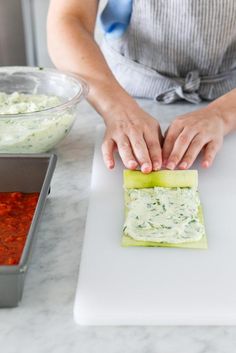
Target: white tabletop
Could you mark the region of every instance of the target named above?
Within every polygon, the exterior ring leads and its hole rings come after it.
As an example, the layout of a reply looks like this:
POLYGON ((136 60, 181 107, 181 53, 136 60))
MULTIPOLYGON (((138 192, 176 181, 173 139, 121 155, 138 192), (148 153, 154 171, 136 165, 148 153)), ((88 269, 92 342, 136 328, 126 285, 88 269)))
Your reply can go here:
MULTIPOLYGON (((231 353, 235 350, 236 342, 236 327, 87 327, 78 327, 73 320, 73 306, 78 274, 88 200, 95 131, 95 125, 101 122, 100 118, 84 103, 79 108, 78 119, 72 131, 60 146, 56 149, 59 159, 53 180, 51 192, 38 233, 38 239, 27 276, 23 299, 18 309, 0 309, 0 342, 1 352, 10 353, 68 353, 118 353, 122 352, 137 353, 231 353)), ((169 121, 177 114, 179 105, 161 106, 150 101, 142 102, 143 106, 156 117, 161 117, 163 109, 167 112, 169 121)), ((185 105, 186 111, 197 107, 185 105)))

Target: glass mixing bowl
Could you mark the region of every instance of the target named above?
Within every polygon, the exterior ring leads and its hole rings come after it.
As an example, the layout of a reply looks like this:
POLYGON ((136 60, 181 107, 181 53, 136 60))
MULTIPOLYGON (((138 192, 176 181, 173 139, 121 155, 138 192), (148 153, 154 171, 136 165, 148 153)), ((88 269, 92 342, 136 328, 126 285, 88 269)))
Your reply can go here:
POLYGON ((9 114, 2 113, 0 108, 0 153, 40 153, 48 151, 63 139, 69 132, 76 118, 76 107, 87 95, 88 91, 88 87, 85 82, 73 75, 52 69, 28 67, 0 67, 0 92, 11 94, 17 92, 28 95, 42 95, 59 97, 60 101, 56 100, 56 106, 32 112, 9 114))

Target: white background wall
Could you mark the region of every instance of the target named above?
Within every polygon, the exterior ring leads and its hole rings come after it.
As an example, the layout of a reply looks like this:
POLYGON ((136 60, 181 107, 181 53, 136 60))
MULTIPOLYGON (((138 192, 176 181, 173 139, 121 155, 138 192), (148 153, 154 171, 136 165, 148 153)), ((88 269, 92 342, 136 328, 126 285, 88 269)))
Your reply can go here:
MULTIPOLYGON (((38 66, 42 66, 46 67, 53 66, 47 52, 46 33, 46 23, 49 0, 23 0, 24 6, 27 7, 31 7, 31 17, 32 15, 31 23, 29 27, 33 24, 33 45, 28 42, 28 58, 30 55, 32 60, 32 56, 29 52, 34 51, 33 55, 36 61, 34 64, 38 66)), ((97 41, 100 41, 102 36, 101 29, 100 31, 99 26, 96 26, 96 32, 95 36, 97 41)), ((105 3, 106 5, 107 0, 100 0, 99 9, 99 13, 103 7, 104 9, 105 3)), ((25 16, 25 21, 29 22, 29 15, 25 16)), ((30 61, 29 64, 33 64, 30 61)))

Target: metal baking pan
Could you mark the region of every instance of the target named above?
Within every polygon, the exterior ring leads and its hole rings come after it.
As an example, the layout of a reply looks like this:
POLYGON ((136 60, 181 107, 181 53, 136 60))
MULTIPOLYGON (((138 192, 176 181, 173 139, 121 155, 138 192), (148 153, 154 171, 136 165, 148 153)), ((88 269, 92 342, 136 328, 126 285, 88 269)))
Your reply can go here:
POLYGON ((46 201, 49 192, 51 179, 55 168, 57 157, 53 154, 38 154, 30 155, 22 154, 18 155, 6 154, 0 154, 0 192, 11 192, 18 191, 27 193, 36 192, 40 192, 39 198, 31 225, 20 261, 18 265, 0 266, 0 307, 13 307, 17 306, 22 297, 25 277, 28 267, 33 248, 37 235, 36 229, 46 201))

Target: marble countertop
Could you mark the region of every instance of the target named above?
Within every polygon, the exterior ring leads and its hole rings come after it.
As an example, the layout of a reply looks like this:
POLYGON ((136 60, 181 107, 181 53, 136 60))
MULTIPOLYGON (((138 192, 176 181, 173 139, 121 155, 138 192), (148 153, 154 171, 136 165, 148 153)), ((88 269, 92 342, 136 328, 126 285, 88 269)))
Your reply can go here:
MULTIPOLYGON (((84 102, 79 106, 76 124, 68 136, 57 148, 55 152, 58 156, 58 162, 51 186, 51 192, 38 231, 38 237, 27 276, 24 291, 23 299, 18 308, 0 310, 0 351, 6 353, 99 353, 177 353, 233 353, 236 346, 236 327, 82 327, 76 326, 73 320, 73 306, 78 274, 89 195, 90 180, 95 133, 95 126, 102 121, 95 112, 84 102)), ((162 106, 150 101, 140 101, 140 104, 154 116, 161 119, 163 108, 169 122, 178 113, 180 105, 162 106)), ((186 112, 197 107, 184 104, 186 112)))

